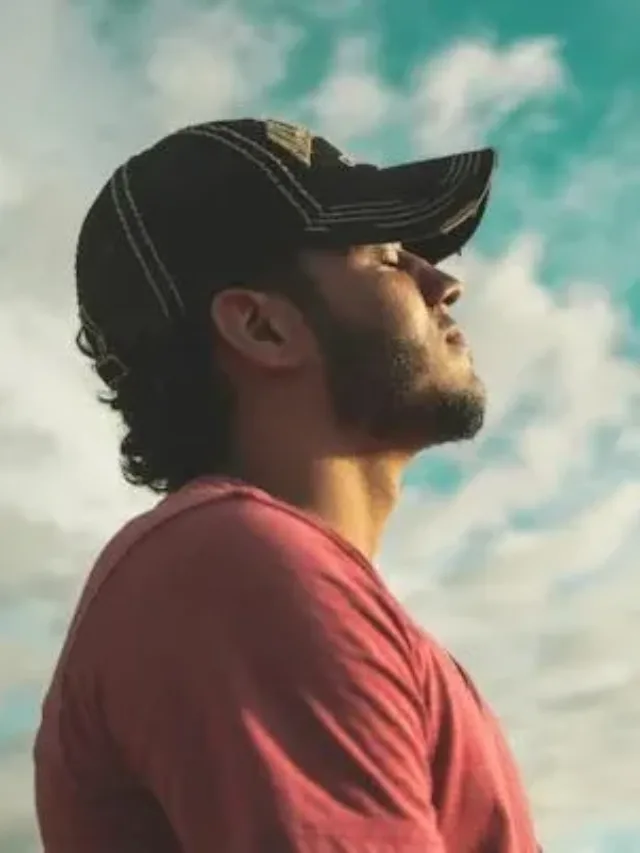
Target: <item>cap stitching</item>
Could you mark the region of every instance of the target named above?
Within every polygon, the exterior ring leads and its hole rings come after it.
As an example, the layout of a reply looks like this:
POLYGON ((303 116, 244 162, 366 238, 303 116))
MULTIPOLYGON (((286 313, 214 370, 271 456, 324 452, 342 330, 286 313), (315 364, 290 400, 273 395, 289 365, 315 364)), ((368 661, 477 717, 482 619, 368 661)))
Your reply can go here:
MULTIPOLYGON (((462 168, 467 161, 466 155, 460 155, 461 162, 456 170, 456 179, 447 191, 437 198, 408 205, 404 203, 396 215, 390 211, 383 212, 393 220, 406 218, 407 214, 415 212, 416 217, 423 218, 428 214, 431 218, 440 213, 455 194, 469 174, 467 168, 462 173, 462 168)), ((358 212, 366 212, 371 215, 377 212, 377 205, 375 203, 368 205, 363 205, 354 209, 358 212)), ((330 221, 337 221, 337 217, 330 212, 321 218, 330 221)), ((352 218, 353 212, 348 217, 340 215, 340 219, 352 218)))
MULTIPOLYGON (((261 154, 266 160, 271 161, 276 168, 284 174, 292 185, 316 212, 320 212, 323 206, 296 177, 284 163, 265 146, 253 139, 242 134, 227 125, 222 125, 215 129, 221 131, 241 141, 261 154)), ((210 130, 214 129, 211 124, 205 126, 210 130)))
POLYGON ((159 254, 137 206, 131 190, 129 179, 129 163, 125 163, 122 167, 122 181, 125 195, 143 238, 148 246, 149 250, 173 295, 176 302, 181 312, 185 314, 185 306, 174 280, 168 271, 159 254))
MULTIPOLYGON (((367 222, 380 209, 381 203, 377 202, 370 205, 338 205, 325 209, 314 199, 280 160, 267 149, 254 140, 249 138, 226 126, 212 124, 190 128, 189 132, 195 132, 217 139, 245 156, 261 169, 276 186, 304 216, 309 231, 326 231, 328 225, 333 224, 367 222), (318 211, 317 221, 311 221, 305 212, 268 167, 253 157, 246 151, 221 135, 220 131, 235 137, 254 149, 276 165, 303 197, 310 201, 318 211)), ((394 216, 389 209, 392 204, 384 204, 385 210, 381 211, 387 218, 384 223, 375 223, 381 229, 391 224, 408 224, 436 216, 442 210, 457 191, 469 172, 468 166, 478 164, 480 157, 472 158, 470 154, 464 153, 457 156, 449 167, 449 174, 455 166, 455 177, 453 186, 442 196, 435 200, 408 205, 399 200, 392 205, 399 210, 394 216)))
POLYGON ((450 181, 455 181, 460 171, 464 167, 465 158, 465 154, 460 154, 451 159, 446 172, 443 177, 443 183, 446 183, 450 181))
POLYGON ((355 214, 362 213, 373 214, 379 211, 381 215, 400 215, 409 214, 414 211, 429 212, 432 208, 436 213, 444 203, 445 205, 450 197, 459 188, 459 183, 435 200, 432 198, 428 200, 423 199, 409 204, 401 201, 394 201, 393 205, 382 202, 375 202, 365 205, 338 205, 328 207, 329 212, 322 218, 350 219, 355 214), (332 213, 332 211, 339 211, 339 213, 332 213))
MULTIPOLYGON (((408 224, 423 219, 432 219, 443 210, 457 192, 467 176, 466 171, 445 193, 436 199, 410 205, 404 205, 396 213, 389 211, 380 212, 385 216, 385 222, 375 224, 381 227, 385 227, 390 224, 400 224, 404 222, 408 224)), ((340 214, 336 215, 329 212, 321 217, 321 224, 331 223, 371 221, 372 217, 378 213, 377 205, 373 204, 352 209, 348 214, 340 214)))
MULTIPOLYGON (((236 137, 257 150, 276 165, 284 172, 293 185, 297 188, 301 195, 308 199, 318 212, 319 221, 342 221, 342 215, 330 213, 333 211, 350 211, 351 215, 366 211, 375 211, 381 208, 390 209, 397 208, 399 213, 404 214, 414 208, 423 210, 426 204, 428 209, 431 204, 435 205, 439 202, 421 201, 409 206, 400 199, 387 202, 381 201, 368 205, 356 204, 348 204, 324 206, 314 199, 289 170, 273 153, 256 141, 241 134, 228 127, 223 126, 219 129, 236 137)), ((350 216, 345 216, 344 219, 350 219, 350 216)), ((453 189, 457 189, 457 184, 453 189)))
POLYGON ((456 167, 450 180, 455 180, 462 174, 473 174, 473 157, 467 153, 460 155, 456 167))
POLYGON ((250 153, 239 146, 232 140, 227 138, 216 131, 211 130, 203 127, 192 127, 180 132, 183 133, 206 137, 217 141, 237 152, 250 161, 264 173, 267 177, 276 187, 281 194, 285 196, 300 214, 307 225, 311 225, 313 221, 309 214, 302 206, 292 195, 285 186, 282 185, 266 164, 262 163, 250 153))
POLYGON ((117 184, 117 178, 123 167, 119 167, 113 175, 110 181, 110 189, 112 198, 116 211, 119 220, 131 249, 137 259, 139 264, 142 269, 147 282, 151 287, 166 317, 170 319, 171 315, 168 306, 158 285, 155 280, 153 275, 145 260, 127 221, 122 207, 120 202, 117 184))
MULTIPOLYGON (((379 212, 380 202, 369 205, 348 205, 336 206, 325 211, 319 205, 299 183, 286 167, 270 151, 254 141, 226 127, 205 125, 192 127, 181 131, 212 138, 231 148, 256 165, 303 216, 308 232, 327 231, 332 224, 357 224, 361 222, 371 222, 372 217, 379 212), (300 194, 320 208, 317 219, 313 220, 271 170, 269 166, 229 139, 228 135, 233 136, 254 149, 266 159, 272 161, 287 177, 300 194)), ((456 166, 456 180, 446 193, 435 200, 408 205, 400 201, 394 204, 398 211, 395 215, 388 209, 380 212, 385 215, 385 222, 372 222, 378 229, 396 226, 408 226, 417 222, 432 219, 444 209, 467 176, 468 172, 464 167, 470 165, 468 155, 461 154, 450 167, 456 166)))
MULTIPOLYGON (((426 214, 424 210, 403 217, 398 215, 388 218, 383 221, 377 220, 372 217, 351 218, 348 222, 344 217, 336 224, 350 224, 367 223, 379 230, 402 227, 403 228, 421 222, 427 227, 429 223, 445 207, 448 200, 445 200, 437 210, 428 211, 426 214)), ((307 230, 316 231, 314 230, 324 231, 331 225, 331 221, 323 220, 316 229, 312 226, 307 230)), ((473 215, 474 211, 470 209, 468 216, 473 215)), ((482 200, 480 197, 476 210, 482 200)))
MULTIPOLYGON (((460 154, 452 165, 457 165, 455 178, 459 180, 442 196, 435 200, 431 200, 410 205, 405 204, 400 200, 384 206, 388 208, 393 206, 398 208, 398 217, 401 218, 413 210, 420 211, 419 219, 428 213, 435 215, 440 212, 457 190, 466 177, 468 171, 465 167, 469 160, 469 154, 460 154)), ((316 202, 319 209, 319 225, 332 222, 353 221, 353 216, 359 213, 364 214, 370 211, 374 214, 379 208, 381 202, 376 202, 370 205, 338 205, 324 208, 316 202), (330 211, 349 211, 351 215, 345 216, 330 211)), ((309 194, 299 183, 293 174, 268 150, 254 140, 243 136, 230 128, 224 127, 226 132, 241 139, 252 147, 257 149, 282 170, 303 195, 313 201, 309 194)), ((392 215, 387 209, 386 214, 392 215)), ((362 221, 359 217, 356 221, 362 221)))
POLYGON ((480 162, 480 152, 453 155, 453 161, 447 171, 447 177, 443 179, 441 183, 446 183, 453 177, 454 183, 443 195, 434 200, 425 201, 421 200, 410 204, 400 201, 386 202, 380 201, 365 205, 357 205, 349 204, 333 205, 329 207, 329 211, 361 211, 365 210, 373 212, 379 210, 383 214, 392 213, 393 208, 397 208, 399 213, 408 213, 414 210, 420 210, 426 212, 433 208, 434 213, 438 212, 457 190, 470 172, 477 173, 480 162), (464 174, 461 173, 464 167, 464 174))
MULTIPOLYGON (((336 205, 325 207, 312 197, 285 165, 268 149, 256 141, 239 133, 228 126, 218 126, 216 130, 222 130, 231 135, 238 138, 258 151, 275 164, 288 178, 301 194, 311 202, 318 211, 318 226, 323 230, 324 223, 341 222, 345 220, 354 221, 353 216, 359 213, 375 212, 384 205, 386 215, 391 215, 389 208, 397 207, 400 219, 411 211, 421 211, 419 218, 430 212, 432 216, 438 215, 458 189, 470 171, 476 172, 479 161, 479 152, 475 152, 476 156, 468 152, 456 155, 450 164, 448 176, 455 166, 454 184, 444 195, 435 200, 408 205, 400 200, 388 203, 376 202, 370 205, 336 205), (346 211, 350 211, 350 215, 344 216, 330 211, 346 211)), ((210 132, 214 130, 210 123, 206 127, 210 132)), ((272 179, 280 187, 274 175, 272 179)), ((355 221, 364 221, 358 217, 355 221)))

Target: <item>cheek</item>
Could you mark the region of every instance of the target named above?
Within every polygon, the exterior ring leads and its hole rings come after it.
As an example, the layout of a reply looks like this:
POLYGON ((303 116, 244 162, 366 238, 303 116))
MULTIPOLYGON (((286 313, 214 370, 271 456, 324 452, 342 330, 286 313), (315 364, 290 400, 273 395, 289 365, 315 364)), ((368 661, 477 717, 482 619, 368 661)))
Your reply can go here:
POLYGON ((421 294, 417 288, 409 283, 400 282, 387 293, 387 310, 400 337, 424 342, 431 341, 435 337, 434 333, 436 328, 434 320, 421 294))
POLYGON ((337 292, 333 292, 328 300, 336 309, 336 313, 346 322, 378 330, 394 337, 418 341, 422 344, 433 335, 431 316, 418 287, 412 280, 396 274, 372 274, 369 270, 366 275, 345 280, 333 280, 337 292))

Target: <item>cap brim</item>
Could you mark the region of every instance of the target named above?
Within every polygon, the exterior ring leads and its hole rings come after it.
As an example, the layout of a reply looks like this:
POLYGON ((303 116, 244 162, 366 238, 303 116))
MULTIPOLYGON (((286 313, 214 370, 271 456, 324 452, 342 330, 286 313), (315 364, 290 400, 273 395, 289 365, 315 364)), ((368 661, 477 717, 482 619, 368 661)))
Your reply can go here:
POLYGON ((408 249, 435 264, 460 251, 476 231, 485 212, 497 158, 494 149, 486 148, 436 159, 414 162, 381 169, 365 165, 335 170, 331 180, 325 172, 323 186, 318 186, 323 208, 317 225, 310 229, 317 237, 331 243, 370 244, 401 241, 408 249))

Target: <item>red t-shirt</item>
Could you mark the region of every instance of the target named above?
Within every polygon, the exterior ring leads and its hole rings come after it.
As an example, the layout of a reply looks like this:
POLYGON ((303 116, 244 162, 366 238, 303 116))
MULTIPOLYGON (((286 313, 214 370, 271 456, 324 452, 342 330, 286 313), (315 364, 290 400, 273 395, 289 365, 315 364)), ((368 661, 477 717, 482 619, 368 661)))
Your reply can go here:
POLYGON ((311 517, 248 486, 201 480, 163 501, 157 508, 126 526, 103 551, 87 582, 44 705, 35 750, 37 812, 46 853, 387 853, 534 853, 536 846, 525 795, 497 722, 455 660, 413 624, 368 562, 345 542, 311 517))

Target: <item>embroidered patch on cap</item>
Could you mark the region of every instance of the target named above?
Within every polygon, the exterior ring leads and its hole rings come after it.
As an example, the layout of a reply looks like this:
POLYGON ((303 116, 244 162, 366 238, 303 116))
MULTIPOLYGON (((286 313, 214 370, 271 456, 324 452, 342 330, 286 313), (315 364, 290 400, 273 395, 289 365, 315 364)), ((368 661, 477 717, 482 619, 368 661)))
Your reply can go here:
POLYGON ((267 120, 265 124, 267 137, 273 143, 281 147, 297 159, 309 166, 311 165, 311 161, 313 137, 310 131, 304 127, 284 122, 272 120, 267 120))

